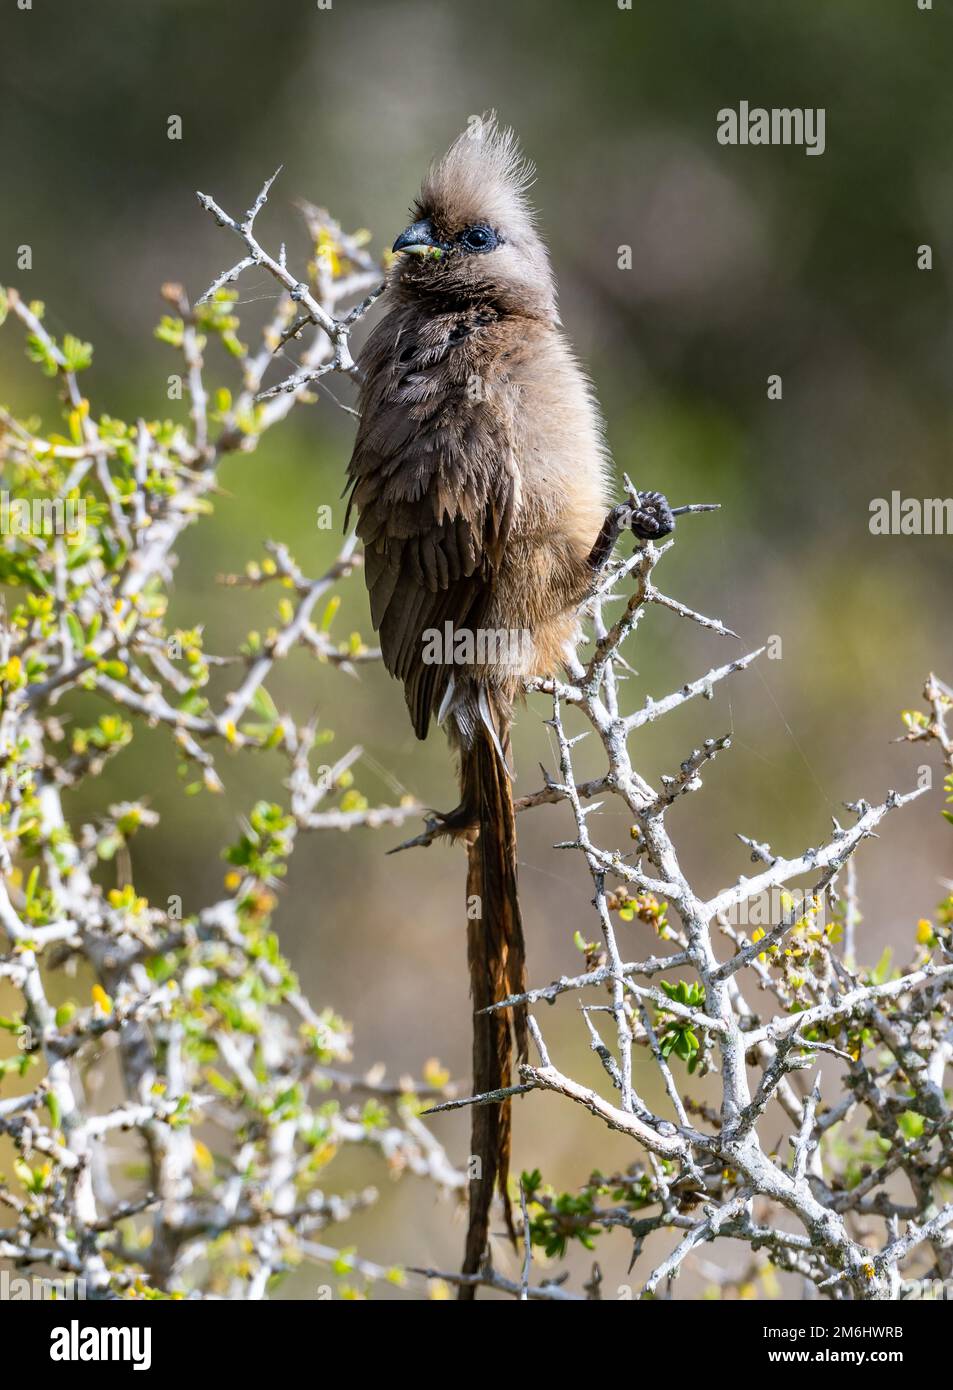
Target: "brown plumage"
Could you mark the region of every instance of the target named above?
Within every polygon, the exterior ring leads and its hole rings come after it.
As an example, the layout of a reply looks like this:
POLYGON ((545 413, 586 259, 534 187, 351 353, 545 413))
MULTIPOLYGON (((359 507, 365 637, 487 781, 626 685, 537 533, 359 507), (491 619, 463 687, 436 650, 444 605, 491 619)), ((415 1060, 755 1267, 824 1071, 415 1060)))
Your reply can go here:
MULTIPOLYGON (((474 1012, 473 1088, 477 1094, 509 1085, 511 1049, 526 1058, 525 1006, 483 1015, 486 1005, 525 989, 524 944, 517 892, 515 821, 507 762, 512 707, 526 675, 554 673, 577 624, 577 612, 620 527, 611 520, 594 550, 606 514, 607 464, 597 407, 559 324, 552 273, 525 194, 532 172, 520 157, 514 137, 489 118, 473 124, 429 172, 412 213, 413 223, 394 245, 401 253, 389 275, 388 310, 362 352, 361 420, 349 469, 350 502, 357 510, 373 619, 388 669, 402 681, 415 732, 423 739, 433 716, 444 722, 460 760, 461 803, 441 824, 469 841, 468 902, 479 901, 478 915, 468 914, 468 951, 474 1012), (449 624, 455 633, 505 632, 504 650, 476 651, 461 665, 446 650, 436 662, 427 641, 449 624)), ((477 1273, 483 1261, 494 1185, 500 1188, 508 1230, 514 1235, 507 1185, 510 1145, 510 1104, 474 1106, 472 1150, 482 1174, 472 1183, 464 1272, 477 1273)))

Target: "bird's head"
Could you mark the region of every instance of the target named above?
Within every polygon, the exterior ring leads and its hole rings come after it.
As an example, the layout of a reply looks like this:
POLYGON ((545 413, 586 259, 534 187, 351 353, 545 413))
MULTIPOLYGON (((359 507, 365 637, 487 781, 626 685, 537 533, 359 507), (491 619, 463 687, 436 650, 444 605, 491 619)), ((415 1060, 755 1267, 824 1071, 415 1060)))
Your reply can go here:
POLYGON ((556 318, 555 291, 546 250, 536 230, 526 191, 533 178, 533 167, 522 158, 513 131, 499 128, 493 115, 475 118, 442 158, 431 167, 411 212, 411 223, 396 240, 392 250, 399 255, 391 275, 392 285, 403 295, 453 303, 492 303, 505 312, 519 312, 550 319, 556 318))

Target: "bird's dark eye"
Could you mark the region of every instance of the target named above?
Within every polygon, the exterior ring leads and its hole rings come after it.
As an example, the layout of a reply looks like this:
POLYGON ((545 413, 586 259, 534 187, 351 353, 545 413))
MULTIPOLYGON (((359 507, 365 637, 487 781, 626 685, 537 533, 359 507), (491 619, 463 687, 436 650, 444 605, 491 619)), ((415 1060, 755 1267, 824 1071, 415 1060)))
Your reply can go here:
POLYGON ((483 224, 478 224, 465 229, 459 236, 459 242, 466 250, 479 252, 491 250, 497 246, 499 239, 493 229, 483 224))

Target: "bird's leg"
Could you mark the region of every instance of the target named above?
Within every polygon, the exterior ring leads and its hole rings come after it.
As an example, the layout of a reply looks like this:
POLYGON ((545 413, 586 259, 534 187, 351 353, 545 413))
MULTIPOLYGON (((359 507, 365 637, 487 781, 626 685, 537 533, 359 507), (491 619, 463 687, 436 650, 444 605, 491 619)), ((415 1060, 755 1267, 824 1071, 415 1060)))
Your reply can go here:
POLYGON ((477 836, 479 825, 477 813, 469 806, 462 804, 450 812, 444 813, 431 808, 425 819, 425 830, 419 834, 387 851, 387 855, 416 847, 427 847, 435 841, 441 839, 471 843, 477 836))
POLYGON ((607 515, 600 532, 588 558, 589 567, 597 573, 605 567, 623 530, 631 530, 637 538, 647 541, 661 539, 675 529, 675 516, 665 496, 657 491, 638 492, 632 490, 629 499, 613 507, 607 515))

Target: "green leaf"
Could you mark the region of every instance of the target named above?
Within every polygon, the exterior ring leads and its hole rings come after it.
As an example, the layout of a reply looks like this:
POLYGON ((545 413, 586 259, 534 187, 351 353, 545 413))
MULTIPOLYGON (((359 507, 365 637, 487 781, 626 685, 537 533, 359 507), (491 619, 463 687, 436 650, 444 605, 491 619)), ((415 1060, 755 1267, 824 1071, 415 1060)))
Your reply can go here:
POLYGON ((524 1171, 521 1175, 521 1183, 527 1198, 539 1188, 542 1182, 542 1175, 540 1169, 536 1169, 528 1173, 524 1171))
POLYGON ((270 727, 279 720, 280 716, 278 709, 272 697, 263 686, 259 686, 255 692, 250 702, 250 707, 260 719, 264 720, 270 727))
POLYGON ((53 1091, 47 1091, 44 1096, 45 1103, 50 1115, 51 1125, 54 1130, 61 1128, 61 1110, 58 1098, 53 1091))
POLYGON ((52 346, 37 335, 32 333, 27 336, 26 345, 27 356, 35 363, 39 365, 44 374, 51 377, 56 376, 59 368, 52 346))
POLYGON ((899 1117, 898 1123, 903 1134, 909 1139, 919 1138, 923 1134, 925 1125, 924 1117, 912 1111, 905 1111, 899 1117))
POLYGON ((86 639, 82 626, 79 622, 74 613, 67 611, 65 619, 72 643, 75 649, 81 650, 85 647, 86 639))
POLYGON ((73 335, 68 333, 63 337, 62 352, 65 359, 67 371, 77 372, 89 367, 92 361, 93 353, 92 344, 81 341, 73 335))
POLYGON ((37 864, 32 870, 27 881, 25 892, 25 901, 28 909, 34 897, 38 883, 40 870, 37 864))
POLYGON ((890 975, 893 951, 889 946, 884 948, 877 965, 872 972, 871 979, 874 984, 880 985, 886 983, 890 975))
POLYGON ((178 348, 182 346, 184 334, 184 324, 182 319, 164 315, 155 330, 155 337, 173 347, 178 348))
POLYGON ((320 626, 322 631, 328 631, 340 606, 341 600, 339 596, 334 595, 328 602, 323 613, 320 626))

